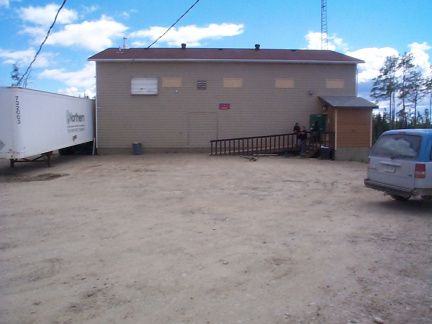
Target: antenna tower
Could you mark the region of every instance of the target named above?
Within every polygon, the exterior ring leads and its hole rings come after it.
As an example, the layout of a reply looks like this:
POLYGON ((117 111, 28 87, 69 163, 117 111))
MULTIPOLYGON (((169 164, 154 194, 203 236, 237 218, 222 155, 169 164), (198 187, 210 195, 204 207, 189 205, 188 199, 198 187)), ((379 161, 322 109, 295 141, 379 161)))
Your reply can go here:
POLYGON ((327 24, 327 0, 321 0, 321 50, 326 50, 328 49, 327 24))

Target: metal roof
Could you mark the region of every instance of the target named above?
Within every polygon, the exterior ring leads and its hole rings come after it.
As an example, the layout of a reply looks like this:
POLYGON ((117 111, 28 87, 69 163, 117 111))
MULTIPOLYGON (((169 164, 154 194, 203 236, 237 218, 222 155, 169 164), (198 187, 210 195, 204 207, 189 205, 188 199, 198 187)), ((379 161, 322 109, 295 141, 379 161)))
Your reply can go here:
POLYGON ((341 108, 364 108, 375 109, 379 107, 375 104, 363 98, 354 96, 322 96, 318 97, 324 102, 328 104, 336 109, 341 108))
POLYGON ((333 64, 355 64, 364 63, 364 61, 336 52, 327 50, 307 50, 285 49, 246 49, 216 48, 185 48, 109 48, 90 57, 88 61, 105 62, 111 62, 124 61, 131 62, 135 61, 144 62, 224 62, 279 63, 304 63, 333 64))

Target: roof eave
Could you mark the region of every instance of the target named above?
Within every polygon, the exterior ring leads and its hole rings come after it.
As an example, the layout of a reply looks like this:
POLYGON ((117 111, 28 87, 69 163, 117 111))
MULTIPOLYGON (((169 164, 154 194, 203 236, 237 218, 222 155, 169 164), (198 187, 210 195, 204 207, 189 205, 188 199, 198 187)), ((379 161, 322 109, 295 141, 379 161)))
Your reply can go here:
POLYGON ((333 107, 335 109, 377 109, 380 107, 379 106, 363 98, 355 96, 319 96, 319 97, 324 103, 329 105, 333 107), (340 99, 349 98, 354 98, 354 104, 351 103, 350 105, 343 104, 339 103, 335 103, 334 100, 329 100, 329 98, 342 98, 340 99))
POLYGON ((103 62, 146 62, 150 63, 157 62, 210 62, 235 63, 283 63, 290 64, 288 63, 301 64, 360 64, 365 62, 361 60, 355 61, 333 61, 311 60, 265 60, 243 59, 138 59, 95 59, 89 58, 88 61, 103 62))

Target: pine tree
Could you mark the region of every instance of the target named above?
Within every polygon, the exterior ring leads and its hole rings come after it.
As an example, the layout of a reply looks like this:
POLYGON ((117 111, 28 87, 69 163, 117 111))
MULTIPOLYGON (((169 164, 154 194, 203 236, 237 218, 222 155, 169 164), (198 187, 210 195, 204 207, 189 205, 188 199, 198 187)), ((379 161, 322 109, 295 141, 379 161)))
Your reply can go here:
POLYGON ((421 99, 425 96, 425 80, 422 76, 422 74, 418 68, 409 70, 407 78, 407 91, 406 98, 408 102, 410 102, 412 107, 414 111, 412 124, 415 128, 417 125, 417 105, 421 99))
POLYGON ((432 64, 430 67, 430 73, 428 77, 425 80, 424 86, 425 90, 425 94, 429 94, 429 105, 428 114, 426 114, 426 120, 429 120, 429 123, 432 119, 432 64))
POLYGON ((11 79, 15 82, 10 85, 13 86, 18 86, 19 84, 19 80, 21 79, 21 75, 19 71, 19 68, 16 62, 15 64, 14 62, 11 74, 11 79))
POLYGON ((395 117, 395 95, 397 88, 397 80, 396 73, 399 61, 399 57, 395 56, 388 56, 385 61, 384 65, 380 70, 380 75, 372 80, 374 81, 371 91, 370 96, 377 101, 382 101, 389 100, 389 113, 390 127, 394 129, 395 117))
POLYGON ((398 90, 398 97, 402 102, 402 110, 398 113, 402 119, 403 128, 407 128, 408 124, 408 120, 407 115, 408 117, 407 106, 407 98, 409 94, 412 83, 411 79, 412 71, 415 66, 413 63, 414 58, 412 53, 405 53, 403 57, 399 61, 397 68, 401 73, 401 77, 400 81, 397 86, 398 90))

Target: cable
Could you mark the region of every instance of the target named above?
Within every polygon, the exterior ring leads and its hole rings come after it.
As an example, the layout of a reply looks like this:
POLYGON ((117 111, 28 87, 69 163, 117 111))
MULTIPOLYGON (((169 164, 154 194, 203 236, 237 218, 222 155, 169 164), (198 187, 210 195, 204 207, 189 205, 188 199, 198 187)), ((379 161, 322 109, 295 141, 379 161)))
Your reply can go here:
POLYGON ((26 75, 27 75, 27 77, 25 83, 26 85, 29 72, 33 64, 36 60, 41 51, 43 46, 47 40, 50 34, 50 33, 56 22, 59 14, 62 9, 66 3, 67 0, 64 0, 62 4, 58 10, 56 14, 55 18, 52 24, 49 29, 45 38, 41 44, 38 51, 37 52, 34 57, 34 58, 30 64, 26 71, 20 79, 17 84, 17 86, 19 86, 23 80, 26 75))
POLYGON ((189 11, 201 0, 197 0, 187 11, 174 22, 164 33, 151 44, 146 48, 149 48, 159 41, 159 39, 160 39, 167 34, 167 32, 173 28, 189 11))

